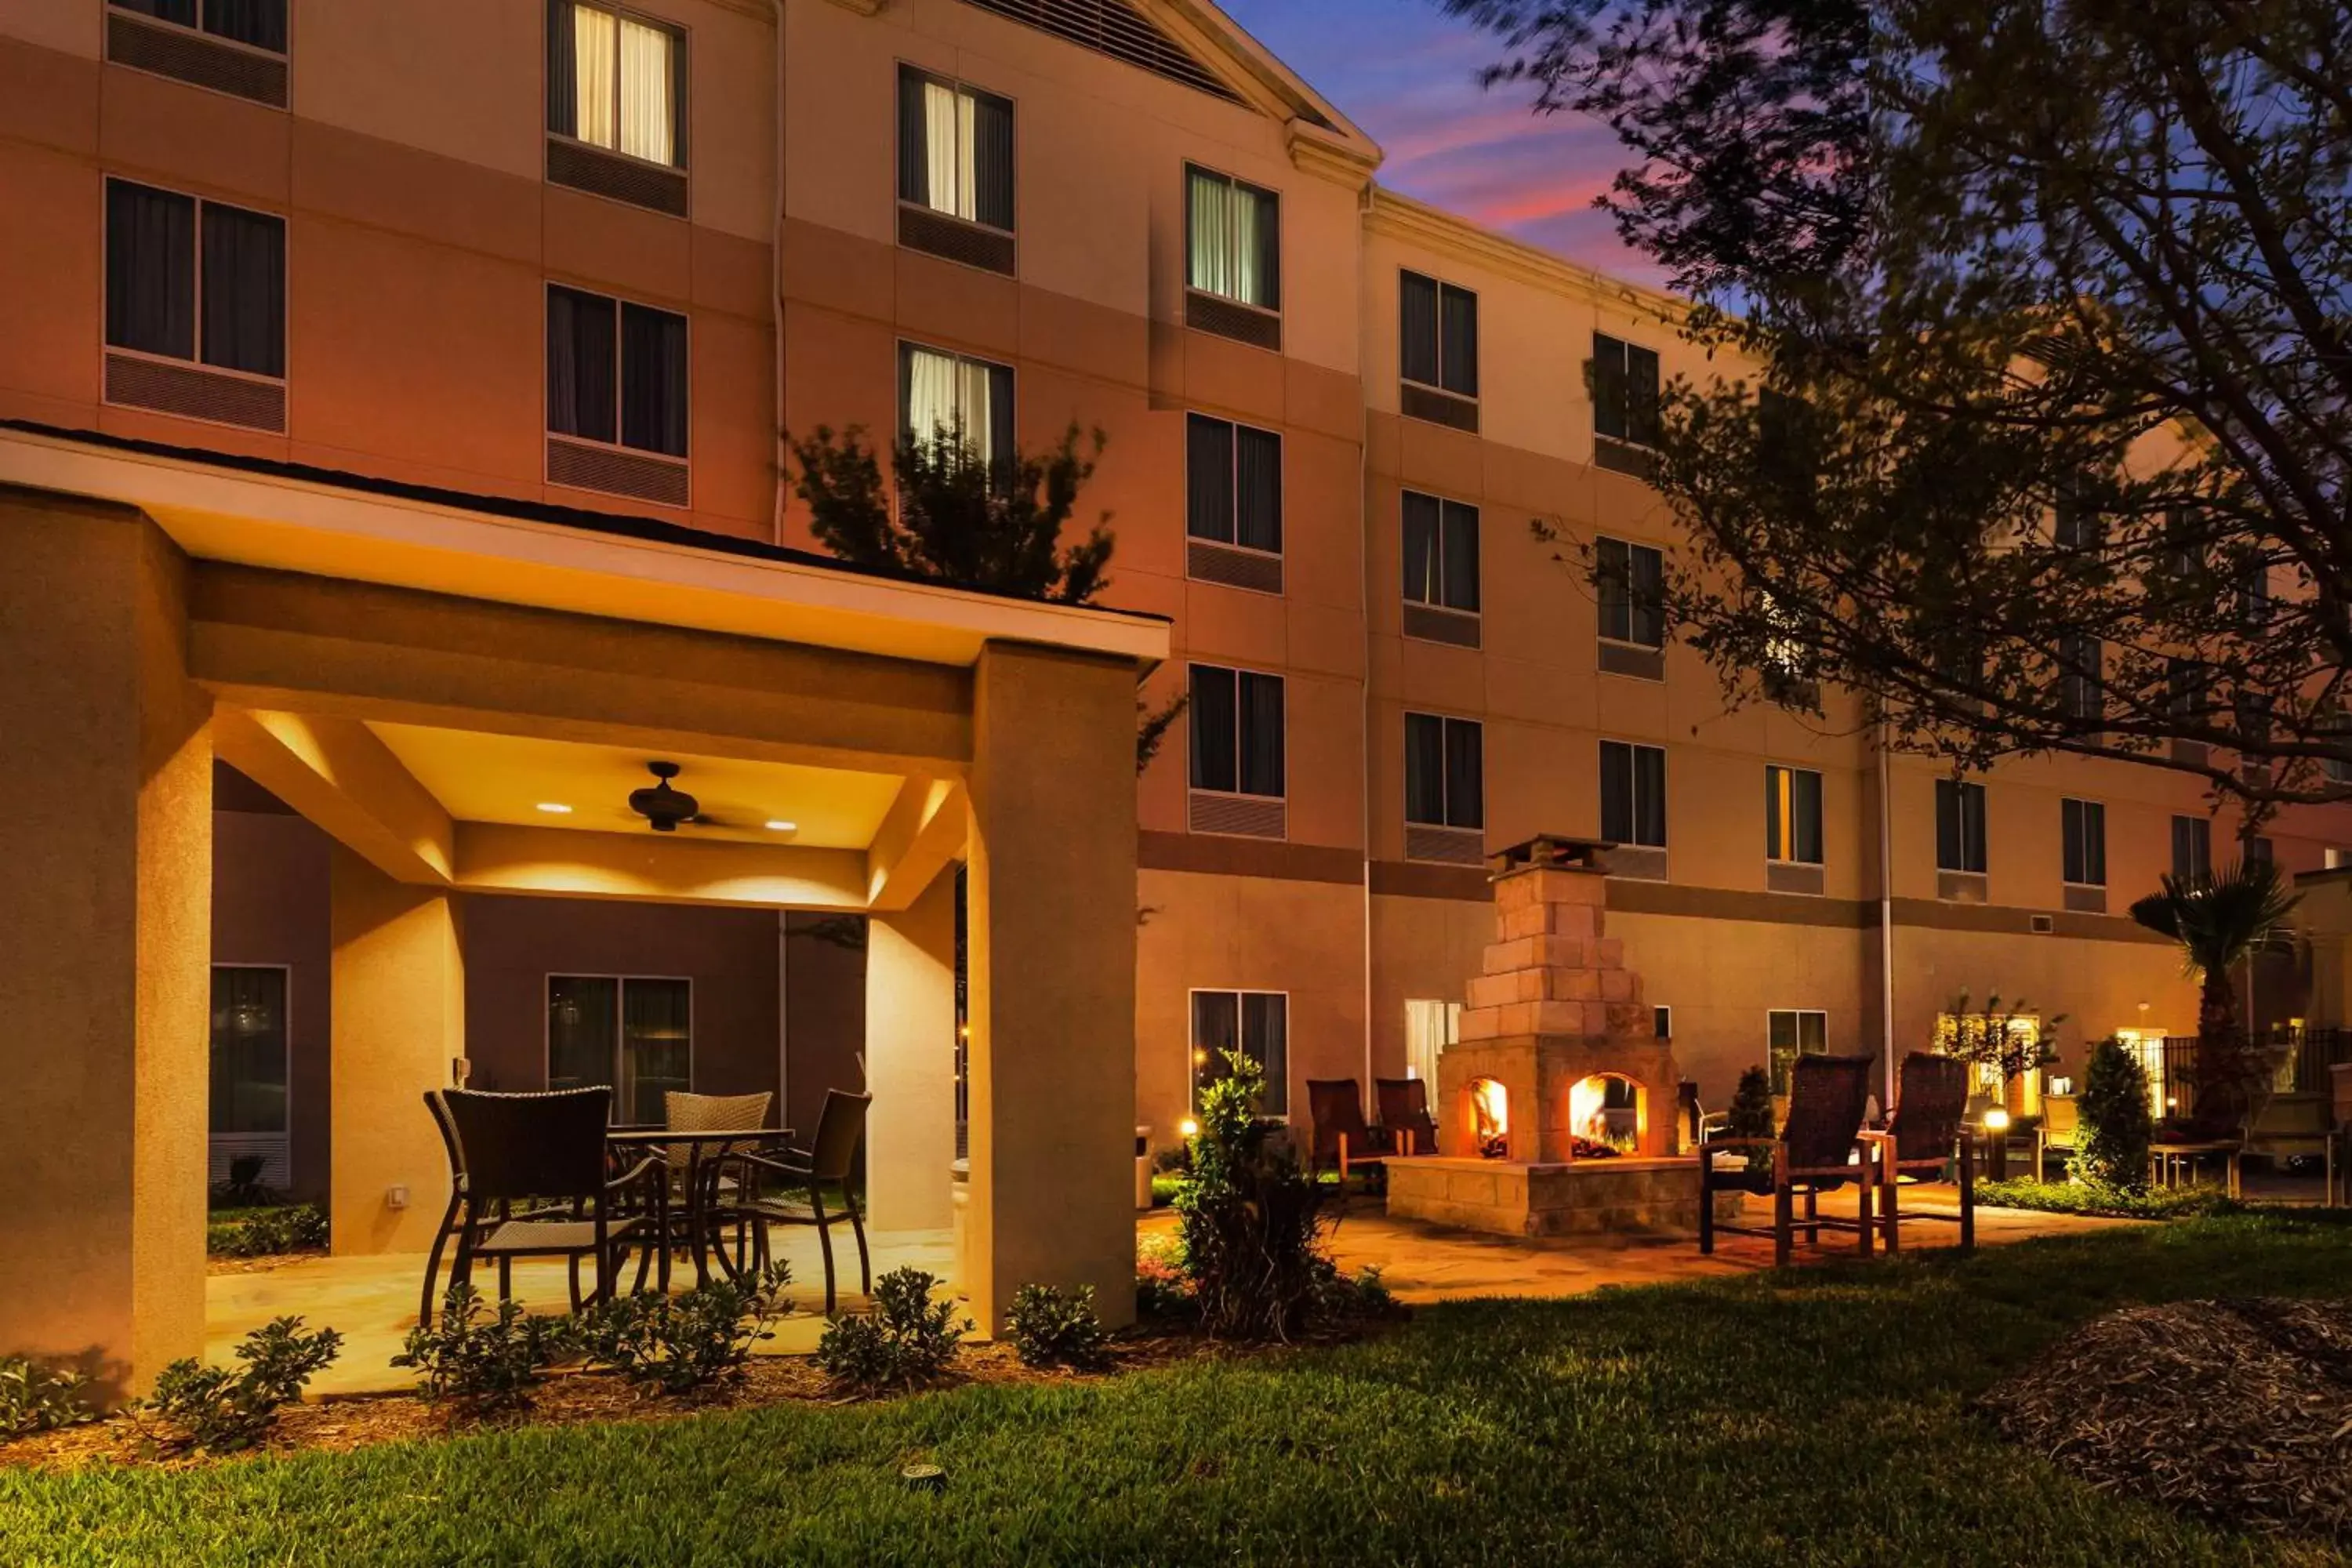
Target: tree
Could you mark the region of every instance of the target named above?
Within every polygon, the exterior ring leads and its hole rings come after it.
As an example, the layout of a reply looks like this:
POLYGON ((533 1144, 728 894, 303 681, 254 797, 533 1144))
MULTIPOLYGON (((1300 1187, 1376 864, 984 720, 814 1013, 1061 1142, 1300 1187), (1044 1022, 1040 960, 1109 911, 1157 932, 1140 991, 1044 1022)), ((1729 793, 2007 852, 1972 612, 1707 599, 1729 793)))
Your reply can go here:
POLYGON ((2084 1086, 2078 1103, 2080 1164, 2097 1181, 2131 1190, 2143 1189, 2147 1184, 2149 1147, 2153 1133, 2148 1079, 2142 1062, 2112 1036, 2095 1047, 2086 1065, 2084 1086))
MULTIPOLYGON (((886 485, 878 458, 857 426, 840 433, 820 425, 810 438, 785 440, 799 470, 794 490, 810 509, 812 531, 833 553, 861 566, 981 591, 1073 604, 1090 604, 1106 586, 1115 541, 1104 511, 1082 542, 1065 549, 1060 541, 1107 441, 1099 429, 1083 452, 1079 426, 1072 423, 1056 447, 1041 456, 1018 451, 986 459, 959 424, 935 428, 927 437, 902 435, 893 452, 895 487, 886 485)), ((1136 772, 1144 772, 1190 700, 1181 693, 1155 711, 1139 695, 1136 772)))
POLYGON ((1694 542, 1661 590, 1669 620, 1709 659, 1733 698, 1805 705, 1825 681, 1854 689, 1892 744, 1979 768, 2002 756, 2066 751, 2188 773, 2257 817, 2283 803, 2346 798, 2352 763, 2345 684, 2352 631, 2352 12, 2335 0, 2132 5, 2109 0, 1440 0, 1502 39, 1491 80, 1531 85, 1538 107, 1604 117, 1634 157, 1601 203, 1698 303, 1680 329, 1707 352, 1737 353, 1754 374, 1678 380, 1662 393, 1654 479, 1694 542))
POLYGON ((2006 1004, 1998 993, 1989 994, 1981 1009, 1972 1009, 1970 994, 1963 992, 1950 1001, 1938 1025, 1937 1048, 1970 1065, 1978 1080, 1997 1079, 2005 1104, 2009 1084, 2058 1060, 2048 1042, 2065 1020, 2065 1014, 2041 1020, 2022 997, 2006 1004))
POLYGON ((2217 876, 2183 882, 2168 874, 2160 877, 2160 890, 2135 901, 2128 911, 2136 922, 2179 944, 2189 973, 2201 977, 2197 1049, 2192 1075, 2194 1121, 2217 1134, 2233 1131, 2265 1099, 2274 1066, 2272 1050, 2242 1028, 2229 970, 2242 960, 2283 942, 2282 926, 2300 901, 2273 860, 2253 859, 2225 867, 2217 876))
POLYGON ((1769 1071, 1759 1064, 1742 1070, 1726 1115, 1726 1136, 1738 1139, 1771 1139, 1777 1135, 1769 1071))

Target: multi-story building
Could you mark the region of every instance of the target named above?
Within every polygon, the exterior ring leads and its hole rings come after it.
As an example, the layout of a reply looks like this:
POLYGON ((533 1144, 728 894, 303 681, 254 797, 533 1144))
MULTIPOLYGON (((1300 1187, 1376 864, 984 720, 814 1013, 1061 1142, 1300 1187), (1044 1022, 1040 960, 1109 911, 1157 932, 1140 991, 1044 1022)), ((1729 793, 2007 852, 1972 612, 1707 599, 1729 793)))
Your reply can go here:
MULTIPOLYGON (((1382 189, 1372 140, 1202 0, 0 0, 0 439, 175 457, 684 544, 812 545, 782 438, 856 426, 877 440, 953 422, 987 451, 1045 447, 1074 426, 1108 438, 1076 521, 1108 513, 1118 543, 1104 604, 1169 618, 1173 647, 1139 700, 1192 703, 1137 788, 1135 1118, 1171 1142, 1207 1053, 1235 1045, 1268 1061, 1279 1110, 1312 1079, 1429 1074, 1487 929, 1484 851, 1549 830, 1616 841, 1610 912, 1685 1072, 1713 1101, 1750 1062, 1923 1044, 1957 994, 2027 998, 2073 1062, 2086 1037, 2188 1026, 2196 1008, 2176 955, 2122 914, 2159 872, 2229 856, 2233 821, 2157 770, 2062 758, 1959 781, 1918 758, 1882 756, 1838 692, 1822 720, 1726 702, 1645 595, 1678 538, 1643 472, 1648 403, 1662 376, 1711 372, 1675 334, 1676 302, 1382 189), (1611 578, 1598 593, 1564 557, 1589 544, 1611 578)), ((824 1087, 857 1079, 857 935, 829 915, 778 919, 773 893, 688 910, 468 893, 466 1051, 478 1083, 783 1088, 803 1126, 824 1087)), ((298 1186, 323 1181, 326 1032, 325 838, 249 781, 225 772, 215 804, 215 1151, 266 1147, 298 1186)), ((580 803, 526 751, 501 757, 498 799, 428 728, 374 724, 388 755, 457 819, 494 823, 580 803)), ((2352 838, 2341 811, 2301 810, 2273 824, 2262 848, 2300 872, 2352 838)), ((2331 1010, 2287 973, 2256 988, 2264 1016, 2331 1010)), ((447 591, 501 595, 489 566, 445 574, 447 591)))

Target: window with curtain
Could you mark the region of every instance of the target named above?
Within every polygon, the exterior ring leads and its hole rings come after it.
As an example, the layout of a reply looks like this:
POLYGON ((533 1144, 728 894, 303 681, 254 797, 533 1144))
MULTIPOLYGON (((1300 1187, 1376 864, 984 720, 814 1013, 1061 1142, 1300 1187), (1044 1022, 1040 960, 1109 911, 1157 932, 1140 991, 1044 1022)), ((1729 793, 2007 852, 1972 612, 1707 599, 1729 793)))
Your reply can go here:
POLYGON ((1432 1085, 1433 1107, 1439 1059, 1444 1049, 1457 1043, 1462 1003, 1440 999, 1406 999, 1405 1011, 1406 1076, 1432 1085))
POLYGON ((1279 269, 1279 205, 1275 194, 1213 172, 1187 165, 1188 287, 1274 312, 1280 309, 1279 269))
POLYGON ((898 196, 901 201, 1009 233, 1015 228, 1013 109, 1011 100, 902 66, 899 81, 898 196))
POLYGON ((273 378, 285 375, 285 222, 277 216, 110 178, 106 185, 106 342, 114 347, 273 378))
POLYGON ((209 1131, 215 1134, 282 1134, 289 1131, 289 1055, 287 971, 277 967, 220 965, 212 971, 209 1076, 209 1131))
POLYGON ((1264 1069, 1265 1084, 1260 1112, 1270 1117, 1287 1113, 1286 994, 1270 992, 1203 990, 1192 992, 1192 1039, 1195 1106, 1200 1092, 1229 1075, 1228 1053, 1237 1052, 1264 1069))
POLYGON ((2100 637, 2072 633, 2061 638, 2058 645, 2059 694, 2062 711, 2069 718, 2080 721, 2095 720, 2104 710, 2103 647, 2100 637))
POLYGON ((1483 727, 1478 721, 1419 713, 1405 714, 1405 778, 1406 820, 1414 825, 1474 829, 1483 827, 1483 727))
POLYGON ((1475 293, 1406 269, 1400 274, 1401 320, 1401 374, 1405 380, 1473 399, 1478 395, 1477 300, 1475 293))
POLYGON ((1659 549, 1601 536, 1594 544, 1601 637, 1612 640, 1657 649, 1664 645, 1663 558, 1659 549))
POLYGON ((548 128, 551 132, 667 167, 686 166, 686 50, 683 34, 672 27, 617 8, 580 0, 550 0, 548 16, 548 128))
POLYGON ((1768 764, 1765 770, 1767 789, 1767 855, 1769 860, 1813 865, 1822 864, 1822 774, 1816 771, 1768 764))
POLYGON ((115 8, 197 30, 260 49, 284 54, 288 46, 288 0, 110 0, 115 8))
POLYGON ((988 464, 1010 459, 1014 452, 1013 368, 944 351, 910 344, 900 345, 901 431, 909 439, 929 444, 950 438, 961 443, 972 459, 988 464))
POLYGON ((1197 790, 1279 798, 1286 795, 1284 682, 1278 676, 1197 664, 1190 667, 1191 786, 1197 790))
POLYGON ((1188 416, 1187 486, 1187 529, 1192 537, 1275 553, 1282 551, 1282 441, 1279 434, 1197 414, 1188 416))
POLYGON ((1788 1095, 1794 1061, 1801 1054, 1826 1054, 1826 1013, 1815 1010, 1768 1010, 1768 1050, 1771 1092, 1776 1095, 1788 1095))
POLYGON ((1941 870, 1982 874, 1987 870, 1985 792, 1981 784, 1945 778, 1936 781, 1937 868, 1941 870))
POLYGON ((2062 799, 2062 876, 2066 884, 2103 888, 2106 882, 2104 805, 2100 803, 2067 798, 2062 799))
POLYGON ((683 978, 551 975, 548 981, 548 1088, 561 1089, 604 1085, 614 1089, 612 1116, 616 1122, 662 1124, 667 1119, 665 1094, 691 1089, 691 982, 683 978))
POLYGON ((1656 352, 1596 332, 1593 339, 1592 389, 1596 433, 1601 437, 1638 446, 1654 446, 1660 388, 1660 363, 1656 352))
POLYGON ((2209 880, 2212 873, 2210 820, 2205 817, 2176 816, 2171 818, 2171 873, 2176 881, 2187 883, 2209 880))
POLYGON ((1403 596, 1408 601, 1474 614, 1480 610, 1479 510, 1474 506, 1408 490, 1402 497, 1403 596))
POLYGON ((684 458, 688 455, 688 365, 687 318, 680 314, 562 286, 550 286, 547 297, 548 428, 552 433, 684 458))
POLYGON ((1660 748, 1603 740, 1601 743, 1601 835, 1604 839, 1624 846, 1663 847, 1666 846, 1665 752, 1660 748))

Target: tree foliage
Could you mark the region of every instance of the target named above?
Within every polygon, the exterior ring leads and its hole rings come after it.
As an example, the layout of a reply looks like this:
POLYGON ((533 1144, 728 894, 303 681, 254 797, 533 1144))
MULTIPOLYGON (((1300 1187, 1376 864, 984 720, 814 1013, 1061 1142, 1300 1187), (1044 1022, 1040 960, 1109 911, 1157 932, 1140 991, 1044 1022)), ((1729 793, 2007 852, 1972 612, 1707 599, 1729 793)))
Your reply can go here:
POLYGON ((2086 1065, 2083 1089, 2078 1100, 2078 1156, 2084 1172, 2098 1183, 2132 1191, 2143 1190, 2147 1184, 2149 1148, 2153 1134, 2149 1084, 2144 1065, 2117 1039, 2111 1037, 2095 1047, 2086 1065))
POLYGON ((1962 992, 1949 1002, 1938 1024, 1937 1049, 1969 1064, 1986 1079, 1997 1078, 2004 1094, 2009 1084, 2058 1060, 2049 1042, 2068 1016, 2061 1013, 2042 1021, 2021 996, 2006 1002, 1998 993, 1988 994, 1981 1008, 1973 1006, 1970 994, 1962 992))
POLYGON ((1654 479, 1694 541, 1663 589, 1669 619, 1713 664, 1734 699, 1796 701, 1828 682, 1859 690, 1894 743, 1970 765, 2053 750, 2122 757, 2191 774, 2258 816, 2281 803, 2343 798, 2352 741, 2343 688, 2352 637, 2352 13, 2336 0, 2148 5, 2112 0, 1442 0, 1496 31, 1505 51, 1491 78, 1532 86, 1538 108, 1591 111, 1611 121, 1634 159, 1603 200, 1625 235, 1699 300, 1682 331, 1761 371, 1679 379, 1663 393, 1654 479))

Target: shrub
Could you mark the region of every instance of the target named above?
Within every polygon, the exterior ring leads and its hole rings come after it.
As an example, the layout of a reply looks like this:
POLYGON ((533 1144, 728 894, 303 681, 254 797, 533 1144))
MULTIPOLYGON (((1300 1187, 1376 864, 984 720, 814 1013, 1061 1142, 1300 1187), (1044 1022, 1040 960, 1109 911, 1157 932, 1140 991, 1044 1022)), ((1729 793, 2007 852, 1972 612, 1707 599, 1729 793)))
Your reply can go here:
POLYGON ((2117 1039, 2111 1037, 2094 1048, 2086 1066, 2083 1089, 2077 1100, 2079 1167, 2094 1179, 2111 1187, 2137 1192, 2147 1188, 2149 1149, 2153 1134, 2148 1079, 2141 1060, 2117 1039))
POLYGON ((48 1366, 26 1357, 0 1356, 0 1440, 77 1424, 91 1418, 93 1414, 84 1402, 83 1394, 89 1377, 79 1368, 48 1366))
POLYGON ((279 1194, 263 1184, 260 1178, 265 1167, 264 1158, 257 1154, 245 1154, 231 1157, 226 1181, 212 1191, 210 1196, 213 1206, 253 1207, 275 1204, 280 1201, 279 1194))
POLYGON ((325 1210, 318 1205, 306 1204, 264 1208, 240 1218, 216 1222, 208 1227, 208 1251, 216 1257, 254 1258, 326 1249, 330 1241, 330 1223, 325 1210))
POLYGON ((1339 1268, 1335 1264, 1327 1264, 1318 1274, 1318 1315, 1325 1321, 1343 1323, 1368 1321, 1397 1316, 1401 1311, 1378 1267, 1370 1265, 1351 1275, 1339 1268))
POLYGON ((269 1432, 282 1405, 299 1401, 303 1388, 314 1373, 331 1363, 341 1352, 341 1336, 331 1328, 303 1333, 301 1318, 285 1315, 249 1333, 235 1352, 244 1366, 240 1372, 207 1365, 191 1357, 172 1363, 163 1370, 144 1407, 168 1424, 176 1441, 211 1454, 252 1447, 269 1432))
POLYGON ((2153 1190, 2143 1184, 2136 1189, 2090 1178, 2063 1183, 2041 1183, 2029 1180, 1979 1182, 1976 1188, 1978 1201, 1983 1205, 2065 1214, 2150 1219, 2201 1217, 2241 1212, 2245 1205, 2210 1185, 2153 1190))
POLYGON ((938 1278, 911 1267, 887 1273, 876 1282, 874 1312, 866 1317, 841 1317, 829 1325, 820 1339, 815 1356, 819 1367, 842 1385, 867 1394, 926 1385, 940 1378, 960 1350, 961 1335, 973 1328, 970 1320, 956 1323, 954 1301, 930 1300, 938 1278))
POLYGON ((1006 1316, 1007 1333, 1023 1364, 1034 1367, 1061 1365, 1082 1371, 1100 1370, 1110 1363, 1110 1337, 1094 1309, 1094 1289, 1090 1285, 1071 1292, 1032 1283, 1022 1287, 1014 1295, 1006 1316))
POLYGON ((654 1291, 616 1297, 589 1312, 580 1327, 579 1344, 590 1363, 611 1367, 639 1386, 674 1396, 742 1376, 755 1342, 773 1338, 771 1325, 787 1308, 784 1292, 792 1276, 789 1263, 776 1262, 744 1285, 720 1279, 675 1297, 654 1291))
POLYGON ((1326 1195, 1286 1148, 1273 1142, 1255 1110, 1265 1084, 1263 1068, 1239 1052, 1227 1052, 1225 1074, 1201 1092, 1198 1133, 1192 1140, 1193 1173, 1176 1196, 1185 1262, 1201 1325, 1212 1335, 1247 1339, 1287 1339, 1306 1327, 1318 1306, 1318 1268, 1328 1268, 1321 1250, 1326 1195))
POLYGON ((1167 1320, 1190 1320, 1195 1306, 1190 1280, 1185 1271, 1181 1244, 1171 1238, 1150 1242, 1139 1247, 1136 1270, 1137 1308, 1140 1316, 1167 1320))
POLYGON ((1752 1066, 1741 1073, 1727 1112, 1726 1135, 1731 1138, 1773 1138, 1776 1132, 1769 1071, 1763 1066, 1752 1066))
POLYGON ((518 1301, 505 1300, 486 1319, 483 1297, 468 1283, 452 1284, 434 1328, 416 1327, 407 1334, 403 1352, 391 1358, 393 1367, 416 1369, 422 1380, 421 1395, 430 1402, 446 1401, 477 1415, 513 1409, 528 1404, 530 1389, 542 1380, 546 1369, 573 1358, 578 1326, 569 1318, 530 1317, 518 1301))

